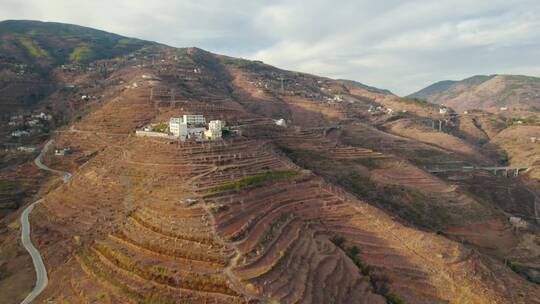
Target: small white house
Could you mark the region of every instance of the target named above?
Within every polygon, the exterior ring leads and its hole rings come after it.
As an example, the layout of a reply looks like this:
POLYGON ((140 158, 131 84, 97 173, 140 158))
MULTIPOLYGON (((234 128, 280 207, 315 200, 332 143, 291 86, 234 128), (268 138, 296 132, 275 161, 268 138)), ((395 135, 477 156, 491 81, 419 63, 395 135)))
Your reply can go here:
POLYGON ((52 119, 52 115, 44 113, 45 112, 41 112, 41 113, 33 115, 31 116, 34 118, 42 119, 43 120, 47 120, 47 121, 52 119))
POLYGON ((439 109, 439 113, 442 114, 447 114, 448 112, 448 108, 443 106, 442 105, 439 109))
POLYGON ((343 99, 341 95, 334 95, 333 100, 334 101, 340 102, 344 100, 343 99))
POLYGON ((22 152, 31 153, 35 152, 37 150, 36 147, 31 147, 21 146, 17 148, 17 150, 22 152))
POLYGON ((287 127, 287 123, 286 123, 285 119, 282 118, 274 121, 277 126, 283 127, 287 127))
POLYGON ((27 121, 27 123, 28 125, 34 127, 32 126, 36 126, 40 124, 40 121, 35 119, 27 121))
POLYGON ((528 224, 526 221, 519 217, 511 216, 509 219, 510 224, 515 228, 518 229, 526 229, 528 228, 528 224))
POLYGON ((55 156, 64 156, 71 153, 71 149, 68 147, 61 149, 55 149, 55 156))
POLYGON ((208 130, 204 131, 205 138, 212 140, 218 139, 222 137, 222 128, 224 127, 225 123, 224 121, 218 120, 213 120, 209 122, 208 130))

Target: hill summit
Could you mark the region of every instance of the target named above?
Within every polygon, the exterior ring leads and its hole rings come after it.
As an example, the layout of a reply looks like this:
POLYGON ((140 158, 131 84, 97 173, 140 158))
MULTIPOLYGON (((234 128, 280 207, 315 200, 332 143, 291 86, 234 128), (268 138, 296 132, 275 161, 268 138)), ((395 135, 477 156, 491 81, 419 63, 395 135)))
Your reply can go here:
POLYGON ((0 55, 6 60, 15 61, 29 65, 37 65, 45 68, 69 62, 76 63, 86 63, 96 60, 110 58, 132 52, 144 46, 154 44, 153 42, 130 38, 82 26, 61 23, 21 20, 9 20, 0 22, 0 55))
POLYGON ((479 109, 491 112, 505 111, 512 107, 515 110, 536 111, 540 110, 540 78, 528 76, 516 75, 478 75, 458 81, 452 81, 450 80, 438 82, 410 95, 410 97, 421 98, 433 103, 444 104, 460 111, 471 109, 479 109))

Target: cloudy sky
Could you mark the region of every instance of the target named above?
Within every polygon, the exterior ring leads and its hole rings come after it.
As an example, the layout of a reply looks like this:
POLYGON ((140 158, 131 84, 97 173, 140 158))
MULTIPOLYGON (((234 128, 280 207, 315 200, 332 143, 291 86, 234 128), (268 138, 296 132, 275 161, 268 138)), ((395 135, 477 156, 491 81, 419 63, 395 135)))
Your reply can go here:
POLYGON ((258 60, 283 68, 336 78, 347 78, 390 90, 403 95, 408 94, 439 80, 464 78, 477 74, 507 73, 540 76, 540 0, 415 0, 409 1, 387 0, 276 0, 272 1, 254 0, 92 0, 0 0, 0 19, 31 19, 72 23, 93 27, 129 36, 152 40, 179 47, 196 46, 218 53, 258 60))

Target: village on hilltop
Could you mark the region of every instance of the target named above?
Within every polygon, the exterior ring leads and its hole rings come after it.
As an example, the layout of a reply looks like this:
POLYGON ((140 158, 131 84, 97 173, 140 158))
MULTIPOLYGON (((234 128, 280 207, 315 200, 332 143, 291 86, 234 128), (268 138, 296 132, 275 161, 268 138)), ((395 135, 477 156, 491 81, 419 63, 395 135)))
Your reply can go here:
POLYGON ((219 120, 212 120, 207 124, 204 116, 199 114, 194 115, 184 115, 181 117, 170 117, 168 125, 166 123, 152 124, 145 126, 140 130, 136 130, 136 136, 143 137, 155 137, 171 139, 178 139, 182 142, 188 140, 202 141, 207 140, 217 140, 222 138, 225 121, 219 120))

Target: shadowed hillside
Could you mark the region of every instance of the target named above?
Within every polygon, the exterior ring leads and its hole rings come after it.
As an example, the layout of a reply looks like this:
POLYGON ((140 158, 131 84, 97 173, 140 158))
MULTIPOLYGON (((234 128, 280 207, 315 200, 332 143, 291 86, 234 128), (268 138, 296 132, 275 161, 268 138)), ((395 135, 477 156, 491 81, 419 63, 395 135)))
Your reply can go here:
POLYGON ((55 67, 66 64, 74 65, 71 69, 77 69, 76 65, 93 63, 97 60, 111 58, 130 53, 147 45, 151 45, 156 43, 121 36, 85 27, 67 24, 48 22, 10 20, 0 22, 0 109, 5 113, 32 106, 53 93, 61 83, 52 72, 55 67))
POLYGON ((125 54, 154 43, 137 39, 125 37, 107 32, 74 25, 50 22, 28 21, 9 20, 0 22, 0 56, 6 60, 12 60, 19 63, 44 67, 49 67, 69 62, 78 63, 88 63, 96 60, 115 57, 125 54))

